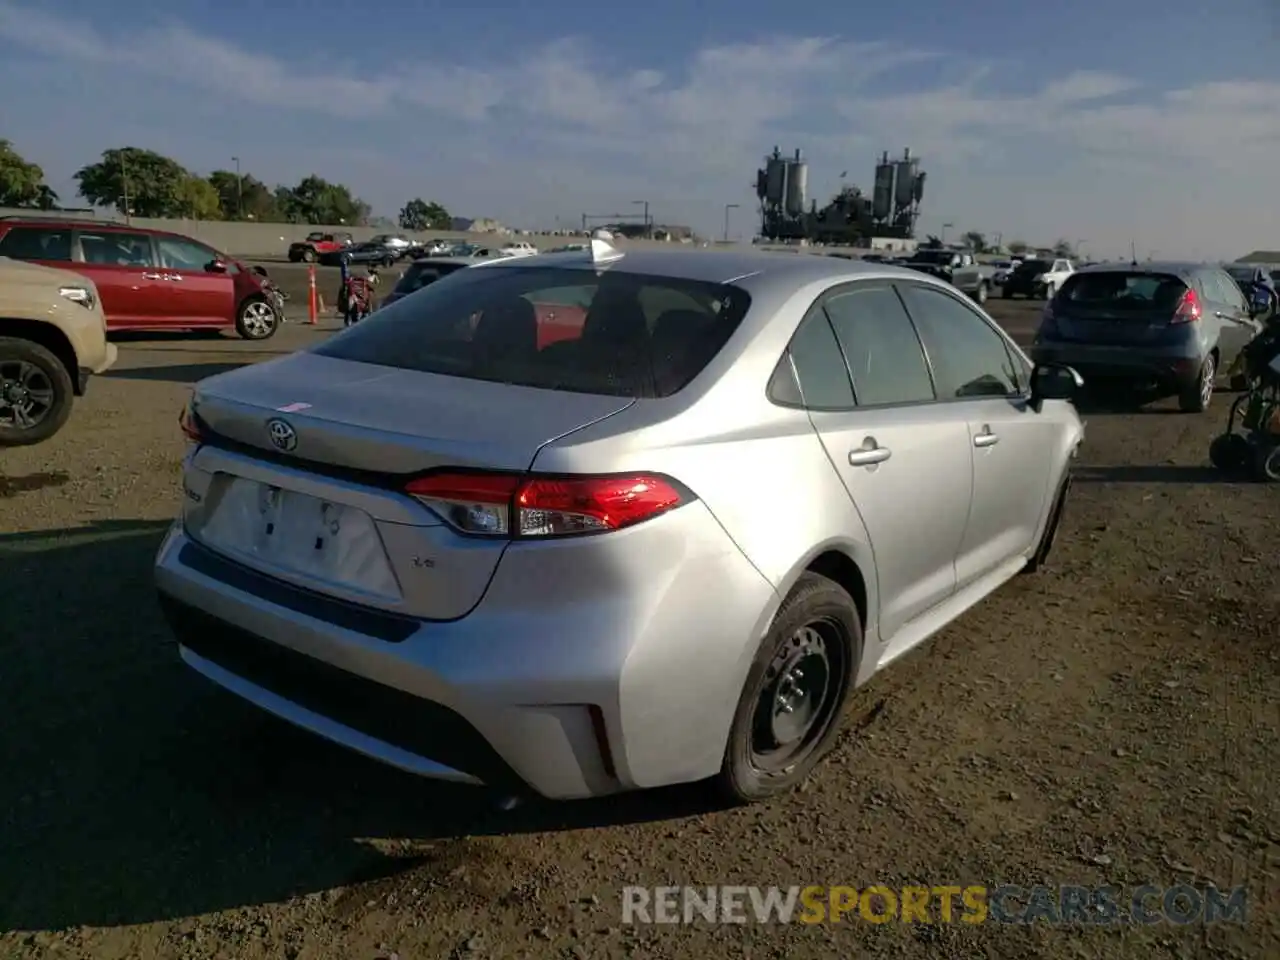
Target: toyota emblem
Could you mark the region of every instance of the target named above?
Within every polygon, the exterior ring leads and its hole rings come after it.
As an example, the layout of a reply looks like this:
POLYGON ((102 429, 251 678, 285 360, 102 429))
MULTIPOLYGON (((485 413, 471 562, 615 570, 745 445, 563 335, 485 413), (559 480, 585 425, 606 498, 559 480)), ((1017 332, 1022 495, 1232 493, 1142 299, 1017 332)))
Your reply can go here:
POLYGON ((267 422, 267 427, 270 440, 274 447, 282 451, 291 452, 297 447, 297 434, 293 427, 283 419, 273 419, 267 422))

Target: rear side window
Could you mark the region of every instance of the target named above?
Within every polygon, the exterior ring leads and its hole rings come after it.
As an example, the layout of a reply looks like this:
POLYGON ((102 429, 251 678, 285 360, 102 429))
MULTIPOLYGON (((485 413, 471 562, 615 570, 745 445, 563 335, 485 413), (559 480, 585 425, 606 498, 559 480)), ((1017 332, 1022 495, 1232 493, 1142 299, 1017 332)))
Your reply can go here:
POLYGON ((628 397, 665 397, 677 392, 702 371, 726 343, 751 305, 747 292, 727 285, 613 271, 597 272, 559 267, 484 267, 459 271, 446 283, 433 283, 413 296, 400 299, 315 350, 321 355, 397 368, 547 389, 628 397), (654 316, 644 305, 680 294, 685 295, 654 316))
POLYGON ((0 255, 19 260, 71 261, 71 232, 67 229, 26 227, 13 227, 0 240, 0 255))
POLYGON ((84 262, 88 264, 131 267, 152 267, 156 266, 151 244, 151 237, 146 234, 110 231, 102 233, 80 232, 80 244, 84 262))
MULTIPOLYGON (((825 313, 821 308, 812 310, 795 333, 788 348, 788 352, 803 405, 812 410, 846 410, 854 407, 854 396, 848 372, 837 340, 825 313)), ((770 395, 774 401, 785 404, 793 403, 793 399, 785 378, 785 356, 784 363, 774 375, 770 395)))
POLYGON ((855 287, 833 296, 823 304, 847 361, 857 405, 863 407, 929 401, 935 399, 932 380, 919 338, 896 292, 889 286, 855 287))
POLYGON ((1175 309, 1188 287, 1182 280, 1172 274, 1138 271, 1108 271, 1076 274, 1065 283, 1059 295, 1062 301, 1080 309, 1127 310, 1175 309))

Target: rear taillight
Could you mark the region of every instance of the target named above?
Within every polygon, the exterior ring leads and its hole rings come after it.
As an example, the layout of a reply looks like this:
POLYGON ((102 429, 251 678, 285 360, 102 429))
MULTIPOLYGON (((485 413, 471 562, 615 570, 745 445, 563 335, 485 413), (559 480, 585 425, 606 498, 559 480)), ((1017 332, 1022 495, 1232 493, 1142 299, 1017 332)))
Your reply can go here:
POLYGON ((1199 321, 1202 315, 1202 307, 1197 294, 1193 289, 1187 289, 1180 299, 1170 322, 1176 324, 1199 321))
POLYGON ((633 474, 617 476, 548 476, 458 471, 431 474, 410 482, 404 489, 458 531, 470 535, 506 538, 531 538, 600 533, 628 527, 660 515, 692 499, 692 495, 667 478, 650 474, 633 474))
POLYGON ((203 435, 200 422, 193 411, 190 402, 183 407, 179 417, 180 428, 188 440, 197 443, 203 442, 203 435))

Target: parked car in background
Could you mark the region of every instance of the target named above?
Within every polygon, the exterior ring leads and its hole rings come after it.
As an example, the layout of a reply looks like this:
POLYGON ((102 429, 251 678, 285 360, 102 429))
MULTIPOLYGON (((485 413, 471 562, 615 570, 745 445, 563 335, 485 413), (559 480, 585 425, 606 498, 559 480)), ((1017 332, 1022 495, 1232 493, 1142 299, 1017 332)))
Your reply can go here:
POLYGON ((202 243, 182 235, 112 222, 10 217, 0 219, 0 255, 70 270, 89 278, 96 287, 109 330, 166 330, 232 328, 244 339, 261 340, 274 335, 282 318, 270 299, 265 272, 251 268, 202 243))
POLYGON ((406 257, 414 246, 414 242, 402 234, 378 234, 371 238, 370 243, 377 244, 393 252, 399 257, 406 257))
POLYGON ((350 264, 392 266, 400 259, 400 252, 372 240, 355 244, 333 251, 322 254, 319 259, 320 265, 337 266, 344 257, 350 264))
POLYGON ((957 252, 945 249, 929 249, 921 248, 900 263, 902 266, 928 273, 954 286, 972 297, 979 303, 985 303, 990 292, 993 269, 989 266, 977 263, 972 254, 957 252))
POLYGON ((106 321, 98 291, 87 276, 0 256, 0 448, 35 444, 51 438, 67 423, 75 397, 84 395, 90 377, 108 369, 116 361, 117 349, 106 339, 106 321))
POLYGON ((1257 301, 1260 308, 1260 315, 1268 317, 1275 313, 1277 308, 1277 287, 1272 275, 1265 266, 1245 263, 1231 263, 1223 266, 1226 271, 1238 285, 1249 302, 1257 301))
POLYGON ((508 243, 502 246, 501 251, 509 255, 520 257, 536 255, 540 252, 537 247, 526 241, 517 241, 508 243))
POLYGON ((1103 264, 1073 272, 1046 307, 1030 354, 1037 363, 1064 363, 1076 368, 1090 386, 1114 385, 1155 390, 1158 395, 1176 395, 1183 412, 1202 412, 1208 408, 1219 372, 1228 369, 1244 346, 1262 329, 1238 285, 1219 267, 1180 263, 1146 263, 1140 264, 1103 264))
POLYGON ((288 250, 288 259, 292 262, 315 262, 325 255, 339 251, 352 243, 351 234, 343 232, 331 233, 317 231, 309 234, 305 240, 292 243, 288 250))
POLYGON ((380 309, 461 269, 474 266, 481 262, 473 258, 430 257, 416 259, 404 269, 398 281, 379 304, 380 309))
POLYGON ((1016 268, 1018 261, 1012 260, 998 260, 991 263, 992 270, 991 281, 993 286, 1002 288, 1012 271, 1016 268))
POLYGON ((1061 258, 1055 259, 1038 259, 1026 259, 1009 273, 1001 288, 1002 296, 1008 300, 1016 296, 1022 296, 1028 299, 1051 299, 1073 273, 1075 268, 1070 260, 1061 258))
POLYGON ((184 462, 182 513, 157 551, 156 583, 185 664, 265 710, 372 757, 421 775, 564 799, 713 778, 731 801, 765 800, 797 785, 837 739, 850 692, 1019 573, 1040 568, 1051 548, 1082 426, 1069 400, 1079 381, 1070 369, 1032 366, 1016 345, 971 301, 931 276, 832 258, 765 253, 597 250, 578 254, 512 258, 454 272, 310 349, 199 382, 182 420, 194 447, 184 462), (551 341, 540 332, 536 304, 574 310, 576 328, 551 341), (760 504, 786 504, 786 523, 760 504))

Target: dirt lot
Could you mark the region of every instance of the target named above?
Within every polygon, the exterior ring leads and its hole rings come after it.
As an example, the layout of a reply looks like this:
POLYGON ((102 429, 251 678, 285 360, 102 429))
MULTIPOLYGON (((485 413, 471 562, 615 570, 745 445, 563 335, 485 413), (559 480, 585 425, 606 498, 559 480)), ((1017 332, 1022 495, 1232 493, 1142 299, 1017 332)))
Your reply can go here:
MULTIPOLYGON (((182 443, 175 416, 193 380, 312 342, 326 331, 292 326, 264 345, 219 338, 155 337, 122 341, 118 369, 94 383, 66 430, 48 445, 0 454, 0 881, 0 957, 182 958, 707 957, 1274 957, 1280 954, 1280 801, 1276 794, 1280 720, 1276 546, 1280 496, 1274 487, 1223 484, 1204 467, 1206 447, 1226 410, 1223 396, 1210 416, 1182 416, 1161 406, 1138 414, 1091 414, 1075 492, 1050 571, 1017 580, 857 695, 845 738, 806 789, 776 805, 729 811, 711 809, 697 786, 605 801, 497 812, 477 792, 439 787, 381 768, 270 720, 211 688, 180 666, 153 599, 149 564, 176 503, 182 443), (619 891, 629 884, 939 884, 1248 885, 1251 906, 1247 925, 1074 928, 946 925, 623 926, 619 891)), ((1031 329, 1034 306, 993 307, 1018 336, 1031 329)))

